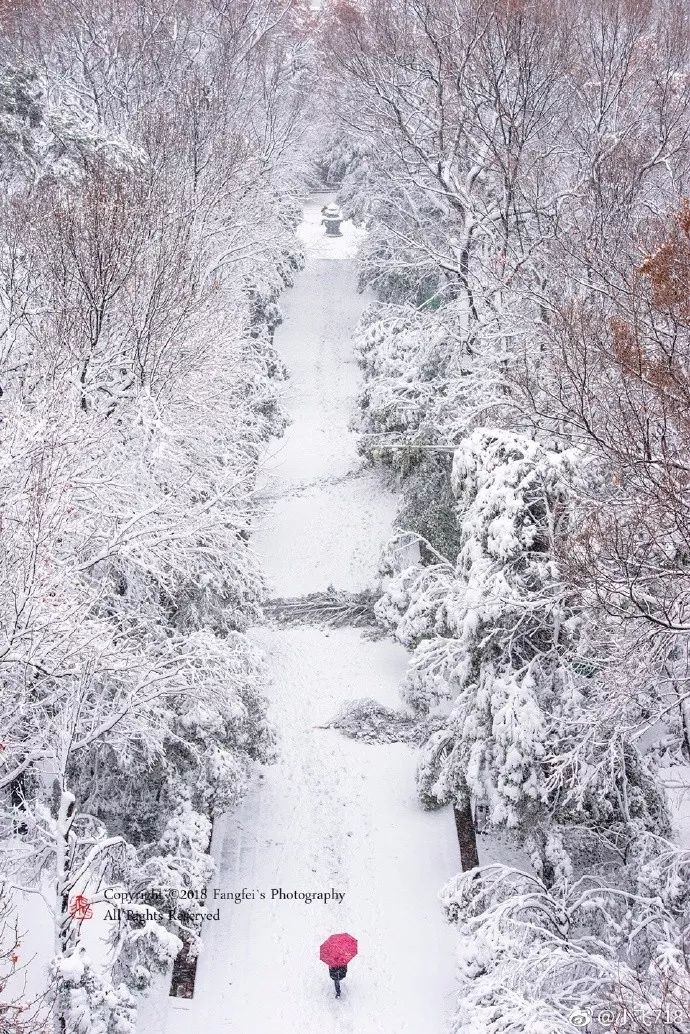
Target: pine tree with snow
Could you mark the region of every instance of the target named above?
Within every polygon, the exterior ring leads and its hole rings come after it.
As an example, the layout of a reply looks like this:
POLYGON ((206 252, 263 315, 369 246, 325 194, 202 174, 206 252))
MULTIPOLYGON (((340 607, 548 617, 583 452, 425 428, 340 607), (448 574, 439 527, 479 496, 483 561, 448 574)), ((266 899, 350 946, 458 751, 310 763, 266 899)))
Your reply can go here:
POLYGON ((554 560, 556 537, 567 516, 568 457, 548 452, 533 442, 502 431, 478 431, 469 436, 454 456, 453 483, 461 526, 461 546, 455 569, 434 567, 419 573, 420 596, 415 594, 400 623, 398 634, 403 637, 431 592, 437 603, 432 609, 431 633, 417 645, 405 693, 416 702, 425 694, 429 703, 445 699, 452 702, 447 734, 452 747, 438 750, 435 736, 420 763, 420 790, 428 802, 444 803, 454 798, 464 781, 476 798, 486 803, 494 824, 515 826, 529 820, 547 803, 547 755, 555 745, 554 736, 581 692, 573 663, 578 647, 578 619, 563 590, 554 560))
POLYGON ((540 866, 549 871, 548 831, 553 823, 579 821, 609 835, 637 820, 646 828, 666 829, 665 807, 648 769, 629 741, 617 753, 593 733, 586 737, 588 709, 602 689, 597 682, 592 631, 573 594, 565 587, 556 561, 559 542, 570 521, 569 496, 573 459, 512 432, 478 429, 456 450, 452 474, 461 544, 457 562, 405 569, 393 578, 378 606, 378 614, 395 628, 398 639, 414 648, 403 696, 414 707, 428 712, 440 706, 445 727, 433 733, 421 753, 418 770, 419 793, 427 808, 453 803, 460 830, 473 856, 469 800, 484 805, 491 825, 515 829, 528 838, 540 866), (627 810, 620 808, 619 779, 630 783, 627 810), (588 765, 596 783, 581 778, 588 765))

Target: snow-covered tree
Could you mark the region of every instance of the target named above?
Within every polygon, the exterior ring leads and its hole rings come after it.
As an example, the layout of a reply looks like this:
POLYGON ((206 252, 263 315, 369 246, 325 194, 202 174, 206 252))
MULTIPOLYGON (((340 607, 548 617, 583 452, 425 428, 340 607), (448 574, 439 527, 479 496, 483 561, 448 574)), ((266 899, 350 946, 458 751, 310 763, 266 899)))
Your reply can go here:
POLYGON ((441 892, 444 911, 460 931, 458 955, 462 1001, 451 1029, 457 1034, 500 1034, 515 1030, 533 1030, 553 1034, 571 1024, 590 1030, 633 1030, 637 1034, 684 1029, 690 997, 690 969, 687 958, 688 914, 687 852, 648 834, 636 843, 630 865, 611 883, 605 868, 577 877, 563 868, 551 887, 531 874, 500 865, 488 866, 451 881, 441 892))
POLYGON ((20 928, 18 919, 12 904, 10 888, 3 882, 0 886, 0 1022, 6 1034, 39 1034, 44 1031, 48 1013, 48 995, 32 996, 27 989, 28 966, 31 960, 26 955, 23 943, 25 931, 20 928))
MULTIPOLYGON (((687 285, 687 194, 690 128, 687 12, 682 3, 486 4, 470 0, 386 2, 331 2, 323 47, 334 80, 331 114, 344 133, 342 203, 369 231, 360 262, 360 282, 378 293, 360 325, 362 453, 396 473, 405 501, 383 571, 388 577, 377 614, 413 653, 403 690, 407 703, 441 721, 422 749, 418 784, 427 805, 453 803, 465 865, 478 862, 470 806, 473 797, 494 824, 510 829, 551 903, 543 906, 558 928, 563 900, 585 873, 596 871, 612 903, 618 879, 631 914, 654 925, 648 903, 667 878, 636 849, 651 834, 671 834, 669 811, 656 767, 659 757, 686 762, 688 749, 685 492, 687 285), (656 874, 642 893, 634 882, 641 870, 656 874)), ((666 977, 654 978, 665 937, 636 938, 640 954, 625 957, 582 908, 577 948, 542 928, 540 916, 495 934, 493 893, 517 916, 525 894, 515 881, 483 876, 470 885, 481 899, 472 929, 477 979, 457 1030, 560 1031, 583 994, 623 996, 613 970, 621 958, 626 987, 637 981, 634 1028, 645 1032, 641 1004, 687 993, 676 928, 666 977), (532 995, 530 978, 543 973, 551 991, 532 995)), ((666 874, 681 872, 684 858, 669 842, 662 850, 666 874)), ((470 894, 458 906, 468 914, 470 894)))
POLYGON ((603 739, 599 733, 602 647, 574 593, 563 584, 556 555, 572 518, 573 455, 552 452, 515 433, 493 430, 474 431, 456 451, 452 475, 460 527, 460 549, 456 561, 403 569, 392 581, 376 609, 413 653, 403 692, 408 704, 426 711, 440 706, 446 715, 443 729, 436 730, 422 749, 418 773, 419 793, 427 807, 448 804, 467 809, 469 796, 487 808, 490 823, 520 830, 535 852, 535 863, 543 870, 552 868, 546 847, 552 826, 579 824, 622 848, 637 828, 666 828, 665 808, 645 762, 629 737, 603 739), (621 783, 628 786, 624 807, 619 801, 621 783))
POLYGON ((64 1033, 133 1030, 136 996, 199 930, 178 916, 142 927, 136 918, 116 924, 109 971, 86 957, 80 937, 80 896, 96 907, 108 886, 137 890, 143 901, 158 886, 201 893, 213 870, 208 850, 213 817, 242 798, 253 762, 272 759, 275 739, 266 712, 264 665, 245 633, 259 615, 264 585, 248 544, 255 513, 252 491, 266 439, 283 429, 276 382, 285 375, 271 342, 280 314, 276 300, 301 263, 295 237, 303 115, 310 79, 303 25, 291 6, 146 3, 18 7, 9 44, 18 54, 0 86, 0 111, 6 111, 7 171, 0 244, 1 570, 0 615, 2 866, 27 893, 43 893, 55 919, 56 1029, 64 1033))
MULTIPOLYGON (((508 432, 475 431, 455 453, 453 479, 461 528, 461 546, 455 566, 443 564, 419 571, 420 584, 409 589, 410 603, 396 620, 398 637, 410 644, 417 642, 405 694, 417 707, 452 700, 448 731, 435 734, 420 765, 420 787, 425 798, 440 804, 453 799, 463 783, 489 805, 493 822, 516 826, 546 803, 546 761, 557 727, 568 722, 568 708, 575 706, 582 691, 574 662, 580 649, 578 616, 563 590, 554 561, 555 541, 567 517, 568 459, 508 432), (446 746, 439 752, 436 741, 445 738, 446 746)), ((394 601, 395 585, 378 606, 381 613, 394 601)))

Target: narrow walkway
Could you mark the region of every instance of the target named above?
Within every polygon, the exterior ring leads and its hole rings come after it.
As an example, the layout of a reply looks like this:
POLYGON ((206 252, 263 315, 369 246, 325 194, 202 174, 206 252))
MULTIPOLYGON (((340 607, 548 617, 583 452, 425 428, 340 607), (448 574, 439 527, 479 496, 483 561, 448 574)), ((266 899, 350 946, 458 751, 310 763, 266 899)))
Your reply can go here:
MULTIPOLYGON (((397 687, 407 661, 404 651, 393 642, 369 640, 354 628, 329 631, 308 627, 257 629, 254 633, 272 668, 271 716, 280 733, 281 762, 260 772, 242 808, 217 824, 214 845, 220 890, 255 893, 254 900, 220 901, 221 921, 206 924, 194 1001, 168 1000, 165 1034, 332 1034, 442 1034, 454 1002, 454 934, 445 924, 437 900, 438 889, 458 868, 458 847, 449 813, 423 813, 414 797, 414 753, 405 745, 372 746, 349 741, 334 731, 318 729, 347 700, 369 695, 394 706, 398 704, 397 687), (344 930, 359 938, 360 953, 350 966, 341 999, 336 1002, 326 968, 318 959, 318 944, 330 933, 344 930), (285 894, 336 891, 343 901, 270 900, 274 887, 285 894)), ((270 510, 253 542, 276 597, 295 597, 329 586, 358 590, 374 581, 380 548, 390 532, 396 503, 373 472, 362 472, 351 422, 359 380, 350 338, 365 301, 356 291, 356 231, 346 223, 344 239, 325 239, 319 224, 321 199, 307 204, 302 229, 308 264, 282 302, 287 316, 276 340, 291 374, 284 401, 292 421, 285 438, 272 447, 261 488, 270 510)), ((157 1026, 149 1014, 147 1032, 157 1026)))

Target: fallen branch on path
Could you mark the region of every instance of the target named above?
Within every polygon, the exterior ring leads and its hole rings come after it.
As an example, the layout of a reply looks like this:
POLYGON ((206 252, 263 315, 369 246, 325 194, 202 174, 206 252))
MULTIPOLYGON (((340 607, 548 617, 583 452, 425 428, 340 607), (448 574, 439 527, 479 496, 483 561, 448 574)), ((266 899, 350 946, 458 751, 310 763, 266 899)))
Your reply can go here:
POLYGON ((402 742, 420 745, 442 724, 443 720, 440 716, 430 717, 388 707, 371 698, 348 701, 328 724, 314 727, 320 729, 336 729, 350 738, 367 743, 385 743, 402 742))
POLYGON ((371 589, 356 593, 352 593, 329 586, 325 591, 317 592, 301 597, 271 600, 264 604, 264 613, 278 623, 286 625, 319 624, 335 627, 349 626, 356 627, 379 627, 373 610, 378 597, 371 589))

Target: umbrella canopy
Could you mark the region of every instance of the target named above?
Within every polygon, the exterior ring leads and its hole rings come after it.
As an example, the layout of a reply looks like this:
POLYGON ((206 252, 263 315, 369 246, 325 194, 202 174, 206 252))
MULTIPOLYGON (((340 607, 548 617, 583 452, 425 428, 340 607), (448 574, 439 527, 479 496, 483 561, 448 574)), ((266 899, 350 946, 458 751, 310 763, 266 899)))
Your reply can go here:
POLYGON ((338 933, 330 936, 320 945, 320 959, 330 967, 343 966, 348 964, 358 951, 358 944, 356 939, 348 933, 338 933))

